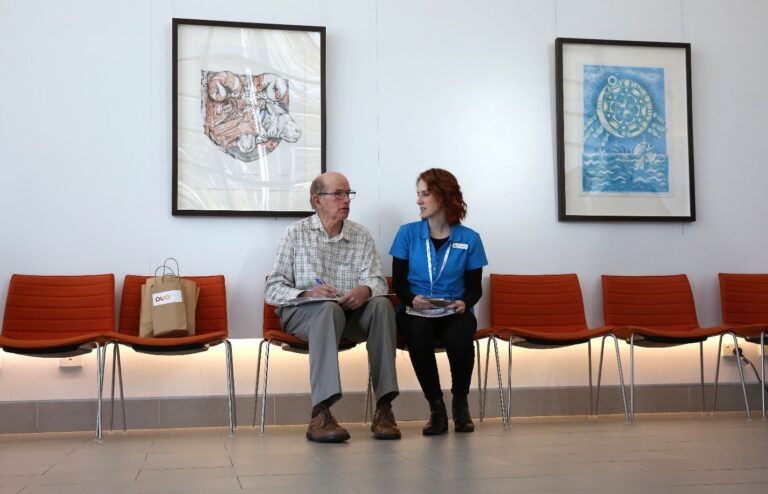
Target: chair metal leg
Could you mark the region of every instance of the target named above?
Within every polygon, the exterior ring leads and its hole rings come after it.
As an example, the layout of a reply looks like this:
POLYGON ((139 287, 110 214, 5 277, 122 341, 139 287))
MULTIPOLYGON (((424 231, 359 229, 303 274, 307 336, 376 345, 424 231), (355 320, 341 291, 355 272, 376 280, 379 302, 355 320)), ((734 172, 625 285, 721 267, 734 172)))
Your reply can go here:
MULTIPOLYGON (((491 344, 491 337, 489 337, 486 346, 485 372, 484 381, 482 387, 483 402, 481 412, 481 421, 483 420, 487 406, 487 385, 489 370, 489 360, 491 344)), ((498 352, 496 352, 497 370, 498 372, 498 352)), ((493 346, 496 347, 495 341, 493 346)), ((503 410, 501 410, 502 414, 503 417, 503 410)))
POLYGON ((370 361, 368 361, 368 376, 366 394, 366 398, 364 406, 363 425, 367 425, 369 416, 370 416, 371 420, 373 419, 372 401, 372 381, 370 365, 370 361))
POLYGON ((591 340, 588 340, 588 368, 589 390, 589 413, 591 417, 595 415, 593 407, 593 387, 592 364, 592 351, 591 340))
POLYGON ((511 415, 511 380, 512 356, 512 349, 511 338, 508 342, 508 355, 507 378, 507 398, 505 408, 510 417, 511 415))
POLYGON ((124 394, 119 344, 115 342, 108 342, 104 348, 106 354, 108 344, 113 344, 113 354, 110 401, 111 405, 109 431, 113 432, 114 406, 115 378, 117 374, 121 404, 123 423, 123 433, 127 432, 127 422, 124 394))
POLYGON ((114 408, 115 380, 116 378, 116 360, 117 344, 112 342, 107 342, 104 346, 106 352, 108 346, 111 344, 113 345, 112 368, 111 375, 110 398, 110 412, 109 431, 113 432, 114 408))
POLYGON ((634 391, 634 334, 632 334, 630 338, 630 412, 629 410, 630 423, 634 423, 635 408, 634 391))
POLYGON ((703 348, 703 342, 699 342, 700 352, 700 377, 702 401, 702 409, 701 413, 704 414, 706 410, 705 397, 704 374, 703 348))
POLYGON ((631 421, 628 409, 625 388, 625 383, 623 373, 623 369, 618 341, 615 335, 610 334, 602 337, 600 353, 600 359, 598 373, 597 390, 595 404, 595 416, 599 411, 599 403, 604 356, 605 339, 612 338, 614 343, 619 381, 621 391, 625 420, 626 423, 631 423, 631 421))
POLYGON ((266 340, 262 340, 259 345, 258 350, 257 364, 255 385, 254 398, 253 421, 253 427, 255 428, 257 422, 258 410, 259 379, 260 379, 261 362, 262 350, 266 340))
POLYGON ((478 394, 479 406, 478 411, 480 418, 480 422, 482 422, 484 417, 484 401, 482 385, 482 368, 480 360, 481 358, 480 344, 478 340, 475 340, 476 357, 476 361, 478 382, 478 394))
POLYGON ((225 338, 224 342, 225 348, 225 354, 227 377, 228 401, 229 423, 229 436, 234 438, 234 431, 237 423, 236 418, 235 387, 234 389, 233 355, 231 342, 225 338))
POLYGON ((594 415, 597 416, 599 409, 599 403, 601 386, 601 382, 603 365, 604 353, 604 349, 605 341, 608 335, 602 336, 601 342, 600 355, 598 373, 597 378, 597 382, 596 399, 594 405, 594 415))
POLYGON ((375 397, 373 384, 372 379, 370 372, 369 371, 368 382, 368 389, 367 393, 369 397, 368 402, 369 403, 368 412, 372 422, 375 411, 374 408, 374 397, 375 397))
POLYGON ((622 366, 618 340, 615 335, 607 335, 614 339, 614 343, 616 355, 618 372, 624 410, 625 419, 625 423, 630 423, 634 421, 634 416, 632 416, 632 420, 630 421, 629 413, 628 413, 626 396, 625 389, 625 385, 623 373, 623 366, 622 366))
POLYGON ((126 407, 125 403, 123 381, 121 359, 120 349, 119 344, 113 343, 115 347, 117 359, 117 370, 119 389, 121 403, 121 407, 123 420, 123 432, 126 433, 127 431, 127 420, 126 407))
MULTIPOLYGON (((494 349, 496 365, 498 384, 500 404, 503 425, 505 428, 509 425, 510 419, 509 411, 505 410, 503 396, 503 388, 499 355, 497 342, 495 337, 491 337, 491 339, 494 349)), ((487 379, 487 373, 486 376, 487 379)))
POLYGON ((260 432, 263 436, 265 425, 265 416, 268 387, 268 380, 269 360, 270 346, 268 343, 265 350, 265 361, 264 382, 261 411, 260 432))
POLYGON ((713 415, 716 411, 717 395, 718 391, 719 377, 719 373, 722 354, 722 342, 724 334, 719 336, 717 352, 716 369, 714 380, 713 391, 713 399, 712 413, 713 415))
POLYGON ((96 345, 97 369, 97 405, 96 428, 96 433, 95 442, 100 443, 102 440, 102 400, 103 384, 105 361, 105 350, 103 346, 98 343, 96 345))
POLYGON ((746 390, 743 368, 741 364, 741 352, 736 335, 732 332, 727 333, 732 336, 737 353, 737 364, 739 371, 742 389, 748 421, 752 420, 751 419, 751 413, 747 395, 746 390))
POLYGON ((760 334, 760 344, 761 350, 760 354, 761 360, 761 390, 762 412, 762 418, 766 420, 766 391, 765 387, 766 383, 765 378, 765 332, 760 334))
POLYGON ((119 384, 121 405, 122 409, 123 425, 123 432, 127 432, 125 404, 120 357, 119 348, 119 344, 115 342, 107 342, 104 346, 105 355, 110 344, 113 345, 112 366, 111 376, 110 399, 110 414, 109 431, 113 432, 114 412, 115 384, 116 376, 119 376, 119 384))

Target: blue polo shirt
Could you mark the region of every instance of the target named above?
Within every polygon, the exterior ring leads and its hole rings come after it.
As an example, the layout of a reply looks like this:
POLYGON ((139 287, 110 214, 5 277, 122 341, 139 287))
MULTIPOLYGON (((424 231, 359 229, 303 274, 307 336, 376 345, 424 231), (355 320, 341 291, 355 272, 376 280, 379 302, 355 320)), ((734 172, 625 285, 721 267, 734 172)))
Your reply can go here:
POLYGON ((389 252, 394 257, 409 261, 408 281, 411 292, 415 295, 453 299, 462 299, 465 291, 464 280, 465 271, 480 268, 488 264, 481 238, 477 232, 460 224, 453 225, 448 239, 437 252, 429 238, 428 220, 404 224, 400 227, 389 252), (432 272, 432 283, 430 284, 428 265, 427 248, 430 252, 432 272))

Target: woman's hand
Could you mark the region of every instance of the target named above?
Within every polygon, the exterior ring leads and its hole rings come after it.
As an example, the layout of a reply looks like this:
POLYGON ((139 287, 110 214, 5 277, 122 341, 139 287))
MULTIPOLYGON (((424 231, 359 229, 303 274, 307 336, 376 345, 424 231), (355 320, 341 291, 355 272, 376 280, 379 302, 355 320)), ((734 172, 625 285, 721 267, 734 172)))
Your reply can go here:
POLYGON ((424 297, 420 295, 418 295, 413 298, 412 307, 415 309, 431 309, 436 307, 424 297))
POLYGON ((464 301, 460 300, 454 300, 452 304, 448 307, 453 307, 454 310, 456 314, 463 314, 466 310, 466 305, 464 301))

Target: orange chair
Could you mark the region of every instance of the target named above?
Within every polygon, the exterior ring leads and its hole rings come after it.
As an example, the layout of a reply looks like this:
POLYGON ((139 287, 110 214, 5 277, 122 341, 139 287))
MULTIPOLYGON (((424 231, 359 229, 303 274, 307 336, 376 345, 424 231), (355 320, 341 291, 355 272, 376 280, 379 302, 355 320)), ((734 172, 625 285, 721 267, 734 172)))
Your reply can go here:
MULTIPOLYGON (((768 331, 768 274, 736 274, 718 273, 719 280, 723 323, 732 327, 734 333, 750 342, 760 344, 762 418, 766 418, 765 367, 765 338, 768 331)), ((715 381, 715 393, 713 403, 713 413, 716 406, 717 388, 719 373, 720 355, 721 347, 718 347, 718 360, 715 381)))
MULTIPOLYGON (((606 338, 613 338, 622 393, 624 397, 623 375, 617 339, 611 333, 610 328, 591 329, 587 326, 580 284, 576 274, 534 275, 516 275, 490 274, 491 286, 491 336, 508 342, 508 392, 504 425, 508 426, 511 408, 512 347, 516 346, 525 348, 544 349, 558 348, 587 343, 589 385, 590 389, 590 415, 596 413, 597 403, 593 409, 591 339, 602 337, 600 376, 602 369, 602 357, 606 338)), ((629 420, 626 402, 624 398, 625 419, 629 420)), ((499 389, 503 388, 499 374, 499 389)), ((598 379, 598 400, 599 404, 599 383, 598 379)))
MULTIPOLYGON (((260 418, 260 432, 264 434, 265 424, 265 416, 268 382, 270 344, 280 346, 284 351, 308 354, 308 342, 284 331, 281 326, 279 317, 276 312, 275 307, 265 302, 263 306, 263 339, 260 343, 258 352, 254 398, 254 411, 253 424, 255 428, 258 411, 258 401, 261 365, 262 351, 265 345, 264 382, 260 418)), ((339 346, 339 351, 349 350, 358 344, 352 340, 341 339, 339 346)), ((370 398, 370 372, 368 391, 370 398)), ((366 411, 368 406, 366 402, 366 411)))
POLYGON ((195 335, 178 337, 139 337, 139 330, 141 299, 141 287, 149 276, 137 275, 126 275, 122 291, 118 332, 110 335, 106 344, 114 344, 112 379, 112 391, 114 399, 114 387, 115 365, 120 379, 121 402, 123 403, 123 418, 125 419, 124 401, 122 397, 122 375, 119 350, 119 344, 128 346, 140 353, 165 356, 186 355, 207 351, 210 347, 224 343, 225 351, 228 392, 228 407, 230 435, 234 434, 236 419, 232 350, 228 335, 227 305, 225 280, 223 275, 205 276, 184 276, 183 278, 194 281, 200 289, 195 318, 195 335))
MULTIPOLYGON (((702 411, 705 407, 704 375, 703 364, 703 342, 712 336, 719 336, 721 342, 723 335, 730 334, 738 347, 737 339, 729 326, 723 325, 705 328, 699 327, 692 290, 685 274, 655 276, 602 276, 604 323, 612 328, 614 334, 628 342, 630 346, 630 418, 634 421, 634 347, 669 347, 692 343, 699 343, 702 402, 702 411)), ((750 414, 742 370, 739 366, 744 397, 748 418, 750 414)))
POLYGON ((11 279, 6 301, 0 345, 5 352, 37 357, 61 358, 86 354, 96 349, 97 355, 97 397, 96 440, 100 441, 102 436, 101 405, 104 362, 103 335, 113 331, 115 318, 114 295, 114 274, 71 276, 42 276, 14 274, 11 279))

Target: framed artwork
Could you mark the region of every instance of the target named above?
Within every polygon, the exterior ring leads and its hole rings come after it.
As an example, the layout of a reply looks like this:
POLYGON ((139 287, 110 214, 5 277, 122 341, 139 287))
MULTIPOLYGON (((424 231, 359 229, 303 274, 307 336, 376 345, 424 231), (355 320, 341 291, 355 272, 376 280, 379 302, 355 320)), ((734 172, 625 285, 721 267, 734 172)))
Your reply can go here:
POLYGON ((316 27, 179 19, 172 20, 173 97, 172 162, 172 215, 241 216, 307 216, 312 213, 309 201, 309 187, 312 180, 325 170, 325 27, 316 27))
POLYGON ((559 38, 555 42, 557 133, 558 211, 559 221, 695 221, 693 141, 691 107, 691 56, 689 43, 642 42, 559 38))

